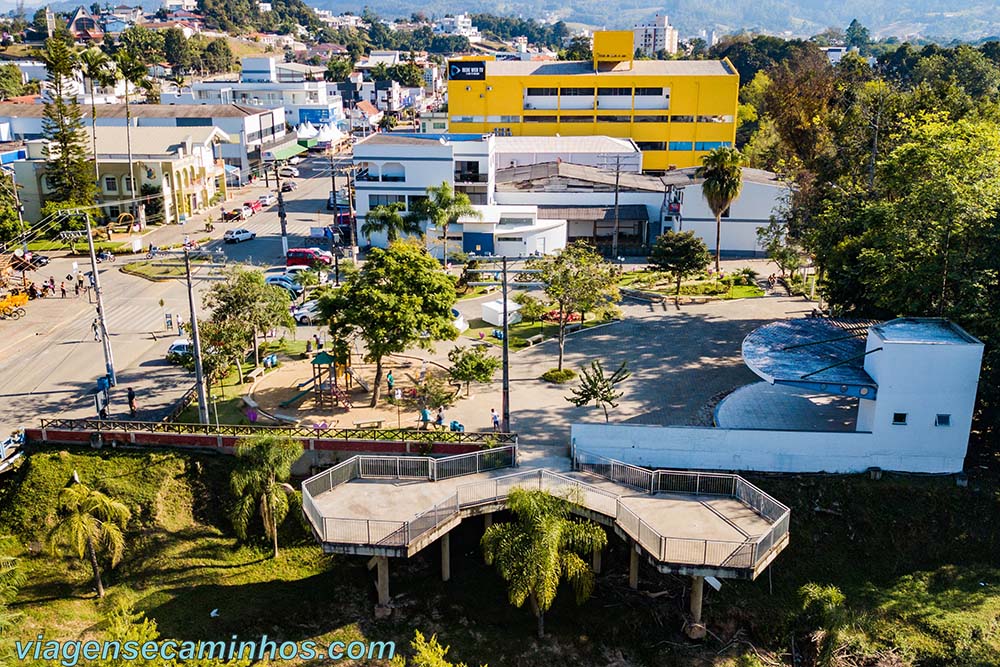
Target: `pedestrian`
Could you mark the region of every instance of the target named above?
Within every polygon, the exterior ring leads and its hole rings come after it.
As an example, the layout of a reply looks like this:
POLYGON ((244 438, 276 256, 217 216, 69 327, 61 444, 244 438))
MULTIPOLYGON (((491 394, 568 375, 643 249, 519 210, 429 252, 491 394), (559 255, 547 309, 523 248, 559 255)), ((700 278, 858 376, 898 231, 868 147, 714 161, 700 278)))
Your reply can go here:
POLYGON ((137 415, 136 395, 134 389, 129 386, 127 394, 130 417, 134 419, 137 415))
POLYGON ((435 422, 435 427, 443 429, 444 427, 444 419, 445 419, 443 406, 439 406, 436 417, 435 422))
POLYGON ((495 432, 500 432, 500 418, 498 414, 495 409, 491 408, 491 418, 493 430, 495 432))
POLYGON ((176 317, 177 329, 179 335, 183 333, 183 320, 181 315, 177 313, 176 317))
POLYGON ((420 382, 422 383, 426 380, 427 374, 427 361, 423 360, 421 364, 420 376, 420 382))
POLYGON ((314 334, 313 337, 315 341, 315 346, 317 350, 322 349, 322 347, 320 343, 320 339, 318 334, 314 334))
POLYGON ((99 340, 99 326, 98 319, 95 318, 92 323, 92 328, 95 342, 99 340))
POLYGON ((84 279, 82 272, 78 272, 77 277, 77 295, 83 289, 84 279))
POLYGON ((66 298, 67 292, 65 284, 65 282, 60 282, 60 286, 61 298, 66 298))
POLYGON ((55 293, 55 283, 54 276, 50 276, 49 281, 49 287, 53 294, 55 293))
POLYGON ((386 378, 387 382, 388 391, 391 396, 394 388, 394 377, 391 370, 389 370, 386 378))

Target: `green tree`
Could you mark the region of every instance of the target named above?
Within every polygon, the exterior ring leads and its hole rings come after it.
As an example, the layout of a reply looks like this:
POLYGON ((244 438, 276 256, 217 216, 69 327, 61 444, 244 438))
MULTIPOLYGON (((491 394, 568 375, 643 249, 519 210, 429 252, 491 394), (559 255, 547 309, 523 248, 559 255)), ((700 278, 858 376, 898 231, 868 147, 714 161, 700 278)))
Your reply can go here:
MULTIPOLYGON (((96 127, 96 88, 114 85, 118 78, 117 72, 114 62, 101 50, 97 48, 90 48, 80 54, 80 69, 85 79, 90 83, 91 99, 91 125, 94 156, 98 155, 96 127)), ((94 159, 94 175, 96 187, 100 188, 100 176, 98 160, 94 159)))
POLYGON ((420 234, 421 230, 419 223, 415 217, 400 213, 406 208, 402 202, 394 202, 386 205, 379 205, 370 209, 361 228, 361 233, 367 237, 377 233, 385 233, 389 243, 396 241, 403 235, 420 234))
POLYGON ((126 137, 128 162, 128 195, 134 198, 137 192, 133 155, 131 145, 131 133, 132 129, 131 116, 131 96, 135 89, 148 87, 149 83, 147 68, 141 61, 127 50, 119 50, 115 55, 116 66, 125 84, 126 137))
POLYGON ((836 586, 825 586, 809 582, 799 589, 799 595, 801 602, 800 623, 806 627, 810 638, 816 648, 816 666, 821 667, 829 667, 840 664, 837 653, 841 646, 841 635, 847 624, 847 615, 845 607, 846 597, 836 586))
MULTIPOLYGON (((10 609, 9 605, 16 597, 20 588, 27 580, 27 576, 22 565, 20 558, 12 554, 21 551, 20 546, 15 538, 8 536, 0 536, 0 639, 6 643, 11 631, 20 618, 21 614, 10 609)), ((7 665, 3 653, 0 653, 0 664, 7 665)))
POLYGON ((856 48, 863 53, 867 52, 867 48, 871 42, 870 34, 867 28, 862 25, 857 19, 853 19, 845 32, 846 45, 850 48, 856 48))
POLYGON ((243 326, 248 342, 253 346, 255 363, 260 364, 258 337, 276 328, 294 329, 295 323, 290 313, 290 299, 288 291, 278 286, 265 284, 263 272, 257 270, 237 267, 226 270, 221 281, 214 282, 202 299, 205 307, 212 310, 212 320, 218 323, 228 323, 243 326))
POLYGON ((439 186, 431 186, 427 188, 427 198, 418 200, 413 206, 413 215, 420 219, 426 220, 439 230, 442 244, 442 260, 447 264, 448 233, 450 226, 457 223, 460 218, 464 217, 481 220, 483 216, 481 212, 472 205, 468 195, 463 192, 455 192, 451 185, 443 181, 439 186))
POLYGON ((548 306, 540 300, 523 291, 518 291, 512 300, 520 306, 519 312, 524 320, 528 322, 541 323, 548 311, 548 306))
POLYGON ((234 66, 234 56, 226 38, 216 38, 207 44, 204 49, 202 59, 205 68, 212 72, 227 72, 232 70, 234 66))
POLYGON ((231 489, 236 499, 231 517, 238 536, 245 540, 250 523, 256 515, 260 517, 266 536, 272 541, 274 558, 278 558, 278 527, 287 515, 289 507, 288 495, 294 495, 294 488, 288 483, 291 473, 291 466, 302 454, 302 446, 298 441, 291 438, 274 435, 266 435, 240 440, 236 448, 236 464, 231 476, 231 489))
POLYGON ((656 240, 651 250, 648 262, 659 269, 671 274, 675 281, 675 307, 679 307, 679 296, 682 280, 702 271, 711 260, 711 256, 705 243, 691 231, 677 232, 671 230, 660 235, 656 240))
POLYGON ((192 46, 189 39, 185 37, 184 32, 175 26, 163 31, 163 35, 164 43, 163 48, 166 61, 171 64, 172 67, 186 70, 191 67, 193 59, 192 46))
POLYGON ((112 567, 118 564, 124 552, 125 544, 124 529, 131 516, 129 509, 123 504, 77 481, 62 489, 59 494, 57 510, 59 514, 57 522, 49 534, 50 551, 57 555, 66 550, 81 559, 87 558, 91 566, 98 597, 103 598, 105 594, 98 558, 99 552, 106 554, 112 567))
POLYGON ((165 36, 161 31, 150 29, 140 25, 133 25, 122 32, 119 38, 120 47, 146 66, 161 62, 164 58, 165 36))
POLYGON ((768 226, 758 228, 757 232, 758 244, 765 249, 768 258, 778 266, 781 276, 785 276, 788 271, 793 272, 799 267, 802 251, 789 237, 787 224, 772 216, 768 226))
POLYGON ((572 61, 588 61, 592 60, 592 56, 591 41, 589 37, 583 36, 577 36, 572 38, 568 46, 558 54, 559 60, 572 61))
POLYGON ((325 293, 318 298, 319 309, 325 320, 330 321, 330 332, 335 339, 346 340, 357 335, 365 344, 365 360, 376 366, 371 406, 377 405, 383 382, 383 359, 386 355, 401 353, 415 346, 430 350, 435 340, 453 340, 457 334, 452 322, 451 309, 456 299, 453 282, 424 248, 413 242, 400 241, 391 244, 388 249, 373 249, 361 270, 348 276, 340 290, 325 293))
POLYGON ((742 189, 742 171, 743 157, 736 148, 722 147, 714 150, 702 158, 703 165, 697 169, 696 176, 702 179, 702 193, 716 220, 715 272, 720 272, 721 240, 721 220, 724 213, 739 196, 742 189))
POLYGON ((378 124, 379 129, 383 131, 390 131, 396 127, 398 123, 396 116, 388 113, 383 113, 378 124))
POLYGON ((624 361, 616 371, 609 376, 605 374, 599 359, 591 362, 591 369, 583 369, 579 387, 572 389, 573 397, 566 397, 567 401, 578 407, 584 406, 592 402, 602 408, 607 422, 609 422, 608 408, 618 408, 618 400, 625 394, 617 389, 618 385, 632 375, 627 369, 627 365, 624 361))
POLYGON ((337 82, 346 81, 354 69, 353 61, 345 57, 333 57, 328 61, 326 70, 324 74, 324 80, 331 82, 337 82))
POLYGON ((423 71, 421 67, 414 62, 410 61, 389 67, 388 74, 389 78, 398 82, 401 86, 414 88, 415 87, 422 87, 424 83, 423 71))
POLYGON ((385 81, 389 79, 389 71, 388 66, 380 62, 370 69, 369 76, 370 80, 375 81, 385 81))
POLYGON ((14 64, 4 64, 0 66, 0 100, 4 100, 24 94, 25 87, 22 78, 21 70, 14 64))
POLYGON ((450 377, 458 382, 464 382, 466 387, 466 395, 469 396, 471 382, 487 383, 492 381, 494 374, 502 367, 502 361, 498 358, 490 355, 486 347, 469 347, 457 346, 448 353, 448 360, 452 365, 449 370, 450 377))
POLYGON ((560 582, 565 578, 573 585, 578 605, 587 600, 593 590, 594 576, 585 559, 595 550, 604 548, 607 542, 605 531, 593 522, 571 519, 573 505, 569 500, 551 495, 543 491, 514 488, 508 495, 507 508, 515 515, 515 521, 494 524, 487 529, 481 541, 486 563, 497 567, 499 574, 508 584, 508 592, 510 603, 519 608, 528 601, 537 620, 537 631, 540 638, 544 636, 544 614, 551 606, 556 596, 560 582))
POLYGON ((545 285, 544 291, 558 312, 558 339, 559 347, 558 370, 562 371, 563 365, 567 324, 571 313, 577 312, 582 314, 618 300, 620 295, 617 287, 615 267, 601 257, 592 246, 583 242, 576 242, 569 245, 557 254, 529 262, 530 267, 540 269, 538 276, 545 285))
POLYGON ((441 646, 437 639, 437 635, 433 635, 427 640, 419 630, 416 630, 414 639, 410 644, 414 656, 408 661, 402 656, 397 654, 391 663, 392 667, 467 667, 465 663, 453 663, 447 660, 447 654, 450 650, 450 646, 441 646))
POLYGON ((50 93, 44 106, 42 126, 46 145, 46 177, 51 187, 49 200, 66 205, 89 205, 93 203, 95 192, 95 184, 84 146, 84 140, 82 115, 75 96, 68 93, 66 87, 79 65, 79 59, 69 44, 61 38, 55 37, 46 40, 42 57, 46 67, 50 93))

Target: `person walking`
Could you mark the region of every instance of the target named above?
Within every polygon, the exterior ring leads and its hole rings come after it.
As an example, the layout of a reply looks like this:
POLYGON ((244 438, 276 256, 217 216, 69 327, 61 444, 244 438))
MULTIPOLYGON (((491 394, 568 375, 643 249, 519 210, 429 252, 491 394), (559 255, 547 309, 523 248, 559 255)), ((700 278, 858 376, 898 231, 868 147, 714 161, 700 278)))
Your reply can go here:
POLYGON ((131 418, 136 418, 137 414, 136 394, 133 388, 129 387, 127 392, 127 396, 130 415, 131 418))
POLYGON ((84 277, 82 272, 78 272, 77 277, 77 295, 83 289, 84 281, 84 277))
POLYGON ((391 370, 389 370, 386 378, 388 391, 391 397, 394 387, 394 377, 391 370))
POLYGON ((92 323, 92 328, 95 342, 99 340, 99 324, 98 319, 95 318, 92 323))
POLYGON ((498 414, 493 407, 491 409, 491 418, 493 430, 495 432, 500 432, 500 418, 498 414))
POLYGON ((65 282, 60 282, 60 286, 61 298, 65 299, 67 294, 66 285, 65 287, 65 282))
POLYGON ((435 420, 435 428, 444 429, 444 421, 445 419, 443 406, 439 406, 435 420))

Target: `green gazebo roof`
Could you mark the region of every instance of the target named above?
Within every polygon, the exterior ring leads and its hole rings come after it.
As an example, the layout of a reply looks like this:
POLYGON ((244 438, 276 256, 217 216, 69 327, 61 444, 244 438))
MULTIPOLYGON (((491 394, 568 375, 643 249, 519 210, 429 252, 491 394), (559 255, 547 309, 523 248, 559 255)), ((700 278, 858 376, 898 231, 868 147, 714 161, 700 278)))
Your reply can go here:
POLYGON ((319 351, 314 357, 311 362, 312 365, 332 365, 336 362, 336 358, 325 351, 319 351))

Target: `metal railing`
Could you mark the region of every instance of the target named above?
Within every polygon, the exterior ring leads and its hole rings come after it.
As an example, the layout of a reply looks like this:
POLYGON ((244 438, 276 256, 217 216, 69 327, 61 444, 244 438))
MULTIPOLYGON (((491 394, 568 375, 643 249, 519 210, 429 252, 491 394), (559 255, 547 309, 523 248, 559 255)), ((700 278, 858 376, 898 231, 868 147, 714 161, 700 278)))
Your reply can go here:
POLYGON ((220 425, 168 422, 152 422, 131 420, 58 419, 41 419, 41 429, 80 431, 110 431, 235 436, 247 436, 274 433, 296 437, 315 439, 353 441, 376 441, 444 444, 472 444, 490 447, 497 445, 517 444, 517 433, 431 431, 398 429, 352 429, 320 428, 304 425, 273 426, 257 425, 220 425))

